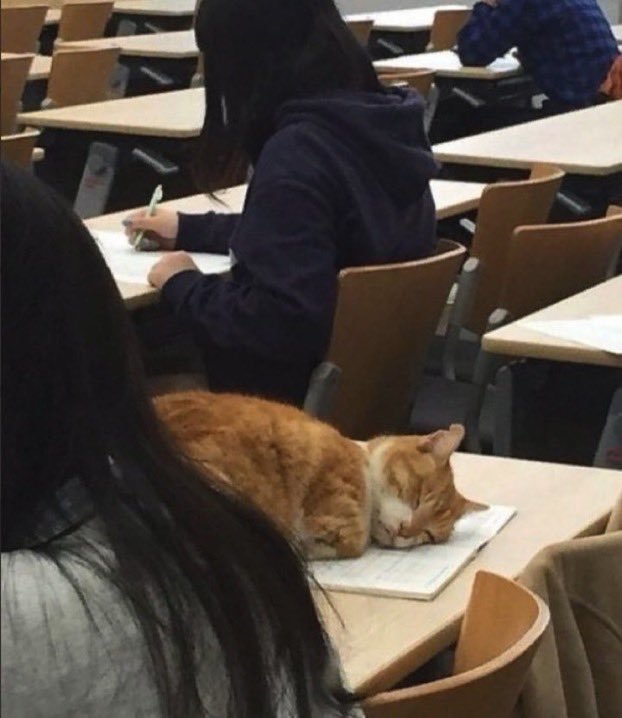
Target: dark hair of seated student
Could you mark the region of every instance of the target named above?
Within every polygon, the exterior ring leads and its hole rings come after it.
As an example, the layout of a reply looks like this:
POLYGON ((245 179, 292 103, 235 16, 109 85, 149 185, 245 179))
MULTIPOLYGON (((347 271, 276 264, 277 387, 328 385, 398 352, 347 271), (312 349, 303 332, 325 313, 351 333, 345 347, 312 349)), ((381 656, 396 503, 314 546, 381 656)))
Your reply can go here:
POLYGON ((435 210, 429 182, 438 172, 423 125, 424 101, 414 90, 381 86, 370 58, 341 17, 333 0, 202 0, 194 23, 198 46, 204 57, 206 113, 194 163, 202 188, 209 191, 240 180, 242 168, 250 161, 253 172, 242 214, 179 214, 176 250, 232 253, 232 276, 203 275, 192 265, 175 269, 161 277, 162 296, 183 327, 190 329, 204 350, 208 382, 213 390, 245 392, 302 404, 311 373, 328 350, 337 296, 339 270, 348 267, 407 261, 430 255, 436 246, 435 210))
POLYGON ((88 231, 61 199, 27 172, 2 165, 2 628, 3 714, 9 716, 135 716, 262 718, 349 715, 351 697, 343 688, 336 663, 310 593, 307 574, 296 552, 265 517, 219 485, 204 478, 190 461, 181 456, 153 412, 127 314, 114 281, 88 231))

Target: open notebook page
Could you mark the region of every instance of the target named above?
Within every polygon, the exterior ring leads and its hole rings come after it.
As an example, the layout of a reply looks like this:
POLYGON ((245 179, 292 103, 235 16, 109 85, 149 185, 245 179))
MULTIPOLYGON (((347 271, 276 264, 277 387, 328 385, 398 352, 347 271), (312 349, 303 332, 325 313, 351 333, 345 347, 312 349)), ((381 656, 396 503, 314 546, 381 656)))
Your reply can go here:
MULTIPOLYGON (((152 266, 163 256, 168 253, 161 251, 138 251, 131 247, 126 236, 122 232, 99 231, 93 233, 106 262, 116 280, 138 284, 148 284, 147 276, 152 266)), ((228 255, 201 253, 189 253, 192 258, 202 272, 208 274, 217 274, 227 272, 231 266, 231 261, 228 255)))
POLYGON ((311 570, 319 584, 327 589, 346 592, 365 593, 428 600, 434 598, 442 589, 476 554, 479 549, 497 534, 516 512, 516 508, 496 505, 485 510, 469 513, 458 521, 450 538, 446 543, 420 546, 405 550, 370 547, 362 557, 354 559, 311 561, 311 570))

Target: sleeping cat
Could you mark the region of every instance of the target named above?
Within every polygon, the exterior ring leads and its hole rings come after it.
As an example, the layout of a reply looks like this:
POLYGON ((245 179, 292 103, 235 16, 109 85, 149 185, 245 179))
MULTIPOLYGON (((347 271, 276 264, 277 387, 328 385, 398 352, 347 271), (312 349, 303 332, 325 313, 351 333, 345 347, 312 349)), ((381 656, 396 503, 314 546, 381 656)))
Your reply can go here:
POLYGON ((462 441, 464 430, 460 424, 426 436, 383 436, 364 442, 356 442, 341 435, 337 430, 293 407, 248 396, 192 391, 161 396, 155 399, 156 410, 187 455, 201 463, 215 477, 226 481, 271 517, 281 529, 299 543, 308 558, 355 557, 361 555, 372 540, 383 546, 406 547, 448 539, 457 519, 467 511, 486 507, 466 500, 455 488, 449 458, 462 441))

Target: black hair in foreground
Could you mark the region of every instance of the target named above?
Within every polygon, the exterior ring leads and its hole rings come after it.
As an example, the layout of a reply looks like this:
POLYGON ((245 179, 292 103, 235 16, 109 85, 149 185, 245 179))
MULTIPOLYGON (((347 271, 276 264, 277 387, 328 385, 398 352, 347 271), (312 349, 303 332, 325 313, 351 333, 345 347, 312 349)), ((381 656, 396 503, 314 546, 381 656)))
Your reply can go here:
POLYGON ((196 166, 198 180, 206 190, 211 191, 225 185, 236 177, 248 159, 255 162, 265 142, 274 131, 275 117, 280 106, 287 100, 310 97, 339 90, 378 92, 381 88, 370 58, 342 18, 333 0, 202 0, 195 18, 196 39, 204 60, 206 110, 196 166))
MULTIPOLYGON (((346 715, 350 697, 340 686, 326 688, 325 678, 330 662, 329 647, 308 588, 307 577, 297 554, 266 518, 218 485, 208 483, 192 464, 179 456, 157 418, 147 394, 132 330, 122 299, 92 237, 62 199, 25 171, 2 165, 2 552, 22 548, 34 528, 32 519, 43 510, 54 511, 58 492, 71 477, 79 477, 95 509, 115 557, 102 571, 116 585, 139 622, 151 659, 163 716, 189 718, 206 715, 199 695, 195 657, 197 615, 213 628, 231 684, 227 716, 234 718, 274 718, 277 714, 278 684, 285 677, 291 689, 292 715, 309 718, 315 705, 323 715, 346 715)), ((66 557, 53 540, 33 548, 62 566, 66 557)))

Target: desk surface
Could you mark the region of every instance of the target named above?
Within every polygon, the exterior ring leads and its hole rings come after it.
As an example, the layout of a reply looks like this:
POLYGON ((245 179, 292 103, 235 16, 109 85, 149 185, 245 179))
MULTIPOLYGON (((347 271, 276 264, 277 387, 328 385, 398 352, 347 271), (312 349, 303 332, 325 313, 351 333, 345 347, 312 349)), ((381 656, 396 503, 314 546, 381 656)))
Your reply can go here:
POLYGON ((614 25, 613 24, 612 29, 615 39, 619 42, 617 43, 622 43, 622 24, 617 24, 619 25, 614 25))
POLYGON ((607 175, 622 171, 622 101, 616 101, 589 108, 476 135, 435 145, 433 149, 436 157, 443 162, 493 167, 528 168, 539 162, 556 165, 570 173, 586 175, 607 175))
POLYGON ((462 454, 457 454, 453 460, 457 487, 469 498, 486 502, 516 506, 518 513, 507 525, 441 593, 435 600, 429 602, 330 592, 330 597, 344 624, 344 629, 329 609, 321 605, 328 631, 337 646, 347 679, 352 688, 368 694, 386 689, 457 639, 459 623, 467 603, 475 572, 482 568, 510 577, 517 577, 536 553, 550 544, 601 530, 608 514, 622 491, 622 472, 609 470, 462 454))
POLYGON ((176 17, 193 16, 195 10, 196 0, 115 0, 113 13, 117 14, 148 15, 159 16, 176 17))
POLYGON ((456 53, 448 50, 442 51, 409 55, 403 55, 399 57, 375 62, 376 69, 408 70, 431 69, 440 77, 471 79, 494 80, 522 74, 522 67, 517 59, 509 56, 498 59, 486 67, 463 66, 456 53))
POLYGON ((28 81, 42 80, 48 78, 50 74, 52 62, 52 56, 35 55, 28 76, 28 81))
POLYGON ((47 12, 45 17, 44 24, 45 26, 51 25, 55 25, 59 24, 61 16, 61 12, 62 12, 60 8, 50 8, 47 12))
POLYGON ((174 138, 191 138, 198 135, 202 126, 205 105, 204 90, 199 88, 181 90, 107 101, 91 104, 66 107, 19 114, 19 121, 30 126, 76 130, 174 138))
POLYGON ((432 26, 436 10, 465 9, 465 5, 457 5, 445 5, 376 12, 352 14, 345 16, 346 21, 373 20, 373 29, 377 31, 406 32, 417 32, 429 30, 432 26))
MULTIPOLYGON (((476 208, 485 184, 438 180, 432 180, 431 187, 435 202, 437 218, 441 219, 463 213, 476 208)), ((216 202, 206 195, 199 194, 162 203, 162 206, 182 212, 197 213, 213 210, 220 212, 232 211, 237 212, 241 211, 246 193, 246 186, 238 186, 217 194, 224 204, 216 202)), ((157 291, 151 287, 122 283, 118 284, 126 304, 131 309, 155 301, 158 295, 157 291)), ((92 230, 103 230, 120 231, 122 219, 133 210, 126 210, 121 212, 105 215, 87 220, 86 225, 92 230)))
POLYGON ((121 55, 141 57, 150 57, 166 59, 180 59, 198 57, 199 52, 196 44, 193 30, 157 33, 129 36, 120 36, 91 40, 62 43, 61 49, 95 48, 115 46, 120 48, 121 55))
POLYGON ((482 348, 493 353, 518 357, 535 358, 618 367, 622 367, 622 356, 613 354, 585 345, 550 336, 527 328, 522 325, 524 321, 541 320, 581 319, 596 314, 620 314, 622 310, 622 276, 618 276, 583 292, 484 335, 482 348))

